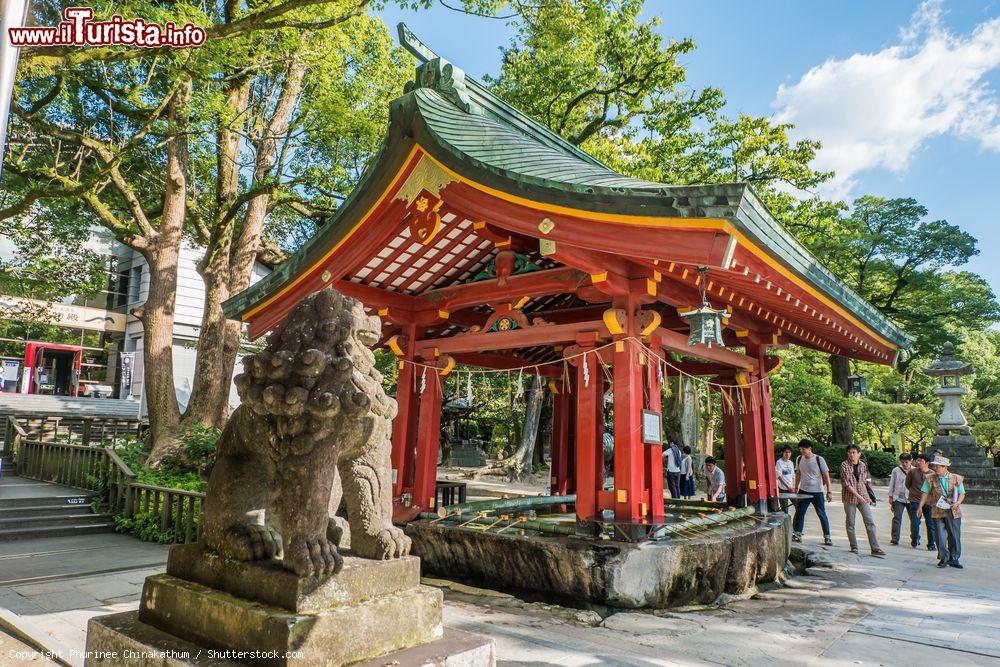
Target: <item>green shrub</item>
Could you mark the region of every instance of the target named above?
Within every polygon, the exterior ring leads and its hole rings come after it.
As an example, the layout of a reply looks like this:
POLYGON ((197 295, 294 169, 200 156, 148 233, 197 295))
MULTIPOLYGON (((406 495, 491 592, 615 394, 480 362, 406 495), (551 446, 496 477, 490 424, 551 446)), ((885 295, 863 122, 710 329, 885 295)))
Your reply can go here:
MULTIPOLYGON (((138 513, 130 519, 118 514, 114 518, 116 532, 132 535, 143 541, 165 544, 173 543, 175 539, 173 523, 164 531, 160 531, 160 517, 143 513, 138 513)), ((197 517, 194 518, 197 524, 197 517)))
POLYGON ((897 456, 893 452, 877 451, 864 451, 865 456, 871 476, 882 478, 889 477, 893 468, 898 464, 897 456))
POLYGON ((196 423, 178 438, 185 448, 188 464, 202 470, 207 469, 214 462, 218 440, 221 434, 219 429, 205 427, 196 423))

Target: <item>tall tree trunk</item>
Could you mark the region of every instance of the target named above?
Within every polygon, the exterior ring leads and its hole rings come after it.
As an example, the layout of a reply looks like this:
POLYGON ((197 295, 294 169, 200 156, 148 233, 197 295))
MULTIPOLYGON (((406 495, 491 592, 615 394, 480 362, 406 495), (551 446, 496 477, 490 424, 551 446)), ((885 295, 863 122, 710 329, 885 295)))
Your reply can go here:
POLYGON ((206 289, 203 316, 197 344, 196 366, 192 392, 184 418, 185 425, 197 423, 210 428, 223 428, 228 418, 230 385, 240 340, 240 323, 226 318, 222 310, 222 304, 230 295, 227 285, 228 277, 219 278, 218 272, 228 269, 228 260, 225 267, 211 267, 202 273, 206 289))
POLYGON ((700 444, 700 451, 708 456, 713 456, 714 440, 714 407, 712 393, 710 389, 706 388, 706 401, 704 426, 701 432, 700 444))
MULTIPOLYGON (((185 421, 222 429, 228 417, 228 400, 231 382, 240 345, 241 323, 225 318, 221 304, 230 297, 246 289, 250 283, 270 200, 270 195, 261 194, 249 199, 245 220, 233 242, 231 222, 222 226, 214 253, 208 258, 202 274, 206 287, 206 294, 202 327, 199 336, 196 375, 185 421)), ((304 59, 296 58, 288 66, 283 87, 274 111, 256 148, 254 174, 250 188, 258 188, 267 184, 274 176, 280 138, 287 134, 301 89, 306 67, 304 59)), ((232 174, 220 188, 220 200, 235 201, 236 174, 232 174)), ((233 104, 247 106, 246 86, 230 94, 233 104)), ((238 147, 239 135, 226 131, 227 140, 232 141, 231 135, 235 135, 237 146, 228 146, 226 152, 231 153, 238 147)), ((239 164, 234 154, 231 164, 239 164)))
MULTIPOLYGON (((844 356, 836 355, 829 356, 832 383, 839 388, 845 397, 849 396, 850 359, 844 356)), ((848 411, 841 415, 835 415, 831 416, 832 432, 832 440, 834 444, 849 445, 853 443, 853 428, 852 417, 848 411)))
POLYGON ((512 459, 512 463, 518 470, 519 475, 532 470, 532 462, 541 416, 545 393, 544 392, 545 385, 542 376, 535 374, 527 399, 524 424, 519 445, 512 459))
POLYGON ((552 413, 553 409, 551 395, 543 391, 544 398, 540 413, 538 430, 540 435, 536 437, 536 441, 532 463, 533 465, 542 466, 545 464, 545 451, 547 442, 551 450, 551 435, 552 413))
POLYGON ((166 457, 177 453, 179 448, 177 437, 180 415, 174 386, 172 349, 177 280, 178 260, 185 220, 187 188, 186 175, 188 160, 187 130, 191 87, 189 83, 177 91, 169 104, 168 113, 170 133, 166 143, 166 183, 162 216, 157 232, 144 256, 149 266, 150 275, 148 295, 138 314, 144 329, 144 387, 150 424, 151 451, 148 464, 158 465, 166 457))

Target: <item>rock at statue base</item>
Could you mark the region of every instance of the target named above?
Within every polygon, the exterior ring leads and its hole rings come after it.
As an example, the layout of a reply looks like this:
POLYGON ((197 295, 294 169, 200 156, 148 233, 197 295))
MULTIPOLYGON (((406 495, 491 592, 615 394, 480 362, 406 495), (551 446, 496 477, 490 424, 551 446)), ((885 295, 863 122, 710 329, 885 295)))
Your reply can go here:
POLYGON ((166 573, 146 578, 139 611, 93 618, 88 625, 87 665, 343 665, 369 661, 373 664, 474 666, 494 664, 493 640, 441 628, 442 593, 419 583, 419 559, 411 557, 382 561, 345 557, 342 572, 330 577, 299 577, 283 568, 278 561, 246 562, 225 559, 197 544, 171 547, 166 573))

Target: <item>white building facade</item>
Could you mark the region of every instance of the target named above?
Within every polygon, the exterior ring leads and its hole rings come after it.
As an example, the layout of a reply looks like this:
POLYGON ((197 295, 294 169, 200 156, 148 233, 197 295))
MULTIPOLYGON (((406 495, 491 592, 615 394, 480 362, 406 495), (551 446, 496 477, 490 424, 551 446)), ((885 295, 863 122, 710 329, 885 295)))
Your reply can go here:
MULTIPOLYGON (((183 412, 192 392, 196 358, 196 345, 203 314, 205 290, 203 280, 195 268, 204 251, 185 242, 179 257, 173 340, 173 359, 174 381, 178 402, 183 412)), ((149 268, 142 255, 120 244, 117 249, 119 280, 124 279, 128 286, 126 294, 126 322, 123 338, 118 344, 118 350, 133 360, 133 365, 131 382, 118 382, 120 397, 141 400, 143 396, 143 324, 130 313, 145 302, 149 286, 149 268)), ((251 283, 255 283, 270 272, 269 268, 258 262, 254 266, 251 283)), ((234 407, 240 403, 234 387, 230 386, 230 406, 234 407)), ((240 372, 241 368, 238 360, 234 371, 240 372)))

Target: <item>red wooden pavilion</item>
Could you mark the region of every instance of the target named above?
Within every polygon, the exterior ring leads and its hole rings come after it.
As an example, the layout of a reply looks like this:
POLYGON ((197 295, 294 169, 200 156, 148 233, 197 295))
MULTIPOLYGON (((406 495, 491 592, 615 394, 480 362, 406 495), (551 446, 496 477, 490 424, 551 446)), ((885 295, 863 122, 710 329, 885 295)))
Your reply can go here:
POLYGON ((442 396, 437 379, 461 364, 493 369, 530 368, 553 379, 552 493, 576 492, 578 519, 587 520, 610 508, 618 522, 639 523, 663 515, 662 447, 642 443, 643 410, 659 412, 663 375, 681 373, 707 377, 728 400, 723 435, 729 497, 742 496, 761 509, 776 493, 768 375, 779 362, 767 350, 793 344, 889 365, 910 338, 836 278, 781 227, 746 185, 672 186, 623 177, 513 108, 429 50, 401 25, 400 40, 421 62, 404 95, 391 103, 391 121, 383 146, 346 202, 305 246, 268 277, 226 303, 226 314, 247 321, 251 338, 272 330, 301 298, 328 285, 358 299, 384 319, 383 345, 399 356, 398 415, 394 424, 392 460, 395 496, 410 494, 416 507, 433 509, 442 396), (689 322, 679 315, 702 304, 702 289, 713 307, 727 310, 722 346, 689 345, 689 322), (613 387, 614 439, 613 490, 603 489, 603 395, 613 387))

